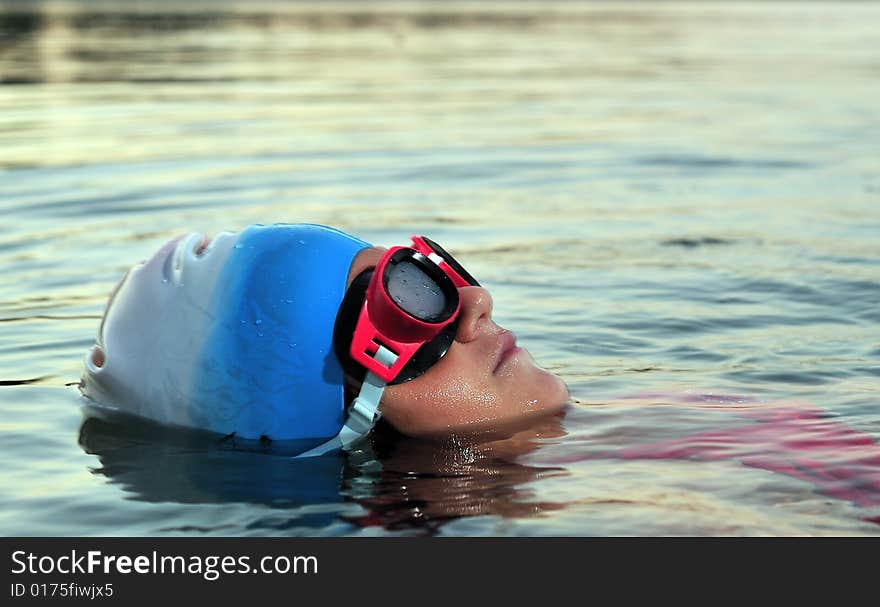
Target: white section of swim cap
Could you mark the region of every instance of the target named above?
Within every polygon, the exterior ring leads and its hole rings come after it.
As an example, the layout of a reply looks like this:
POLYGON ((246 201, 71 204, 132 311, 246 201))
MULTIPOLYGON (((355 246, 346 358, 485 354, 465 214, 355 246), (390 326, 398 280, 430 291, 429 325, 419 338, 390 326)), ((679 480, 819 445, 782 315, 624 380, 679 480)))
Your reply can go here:
POLYGON ((104 365, 97 367, 92 360, 86 360, 83 392, 98 403, 163 423, 189 426, 194 413, 189 406, 194 400, 190 394, 194 366, 211 328, 221 273, 239 235, 225 232, 216 236, 205 250, 197 255, 196 248, 204 241, 201 234, 193 233, 179 240, 172 251, 155 255, 145 264, 132 269, 117 293, 106 315, 99 343, 105 355, 104 365))

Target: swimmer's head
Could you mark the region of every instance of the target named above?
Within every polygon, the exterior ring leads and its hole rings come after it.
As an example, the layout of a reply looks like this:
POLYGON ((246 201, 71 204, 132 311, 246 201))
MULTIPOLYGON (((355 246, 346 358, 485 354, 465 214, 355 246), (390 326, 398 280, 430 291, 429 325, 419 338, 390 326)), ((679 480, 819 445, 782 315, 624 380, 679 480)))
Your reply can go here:
MULTIPOLYGON (((238 233, 222 233, 210 241, 196 233, 167 242, 151 259, 130 269, 110 299, 94 346, 86 356, 82 392, 98 404, 164 423, 203 429, 247 439, 323 441, 336 436, 346 421, 345 385, 356 394, 363 376, 346 356, 337 357, 333 345, 333 330, 348 287, 381 260, 386 251, 335 229, 322 226, 281 224, 249 227, 238 233)), ((563 381, 538 367, 525 350, 513 347, 513 336, 492 321, 492 297, 480 286, 459 287, 460 315, 442 357, 427 364, 408 381, 387 386, 381 397, 381 413, 398 431, 415 436, 506 432, 536 417, 560 410, 569 398, 563 381)))

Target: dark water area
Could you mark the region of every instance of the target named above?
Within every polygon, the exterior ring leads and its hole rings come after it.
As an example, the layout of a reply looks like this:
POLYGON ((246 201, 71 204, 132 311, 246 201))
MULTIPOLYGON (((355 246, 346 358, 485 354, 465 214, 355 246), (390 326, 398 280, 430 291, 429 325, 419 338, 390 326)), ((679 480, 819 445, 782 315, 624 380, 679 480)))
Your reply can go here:
POLYGON ((880 7, 870 3, 465 3, 0 2, 0 412, 0 533, 17 535, 880 535, 880 280, 880 7), (537 361, 566 380, 574 400, 565 414, 505 441, 480 445, 415 441, 384 430, 370 445, 339 458, 304 460, 153 426, 85 417, 76 383, 110 292, 128 267, 183 231, 216 232, 276 221, 324 223, 388 247, 423 232, 453 252, 493 294, 495 320, 513 330, 537 361))

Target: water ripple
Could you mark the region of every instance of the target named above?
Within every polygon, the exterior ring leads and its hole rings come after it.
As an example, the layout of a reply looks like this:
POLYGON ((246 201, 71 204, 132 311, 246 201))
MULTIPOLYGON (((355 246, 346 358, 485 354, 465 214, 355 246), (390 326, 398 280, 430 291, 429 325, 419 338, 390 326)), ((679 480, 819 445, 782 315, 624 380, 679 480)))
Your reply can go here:
POLYGON ((0 19, 0 284, 0 422, 2 525, 5 535, 542 535, 616 534, 877 535, 878 512, 865 496, 877 476, 872 447, 880 438, 877 410, 880 310, 876 160, 880 126, 870 100, 880 98, 874 70, 877 9, 864 2, 846 9, 814 2, 790 12, 741 5, 517 3, 508 6, 279 4, 246 7, 220 0, 203 10, 156 0, 132 10, 107 3, 6 3, 0 19), (83 418, 77 384, 83 354, 94 339, 107 296, 126 269, 182 230, 212 233, 275 220, 334 224, 385 247, 425 232, 451 250, 494 294, 493 319, 514 331, 538 362, 564 377, 575 403, 531 435, 478 448, 462 442, 439 446, 381 431, 365 449, 302 466, 288 457, 221 446, 203 437, 83 418), (824 460, 809 478, 801 476, 807 454, 824 460))

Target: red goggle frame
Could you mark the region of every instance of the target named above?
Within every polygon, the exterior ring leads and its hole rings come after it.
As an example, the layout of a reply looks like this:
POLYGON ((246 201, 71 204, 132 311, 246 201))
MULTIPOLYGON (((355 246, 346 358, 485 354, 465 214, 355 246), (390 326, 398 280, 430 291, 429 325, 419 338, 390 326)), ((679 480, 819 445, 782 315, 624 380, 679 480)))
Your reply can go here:
MULTIPOLYGON (((387 251, 376 266, 368 287, 358 318, 350 349, 351 358, 387 383, 394 380, 421 347, 435 339, 451 324, 457 321, 461 308, 457 288, 479 284, 465 269, 440 246, 423 236, 413 236, 410 247, 396 246, 387 251), (429 290, 435 304, 442 304, 439 309, 427 312, 409 303, 406 297, 395 297, 394 293, 412 294, 418 302, 420 291, 429 290), (389 367, 374 357, 381 345, 398 357, 389 367)), ((440 358, 441 353, 430 365, 440 358)))

